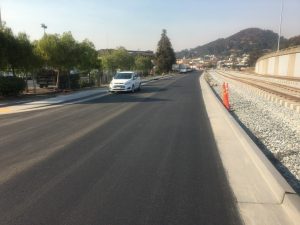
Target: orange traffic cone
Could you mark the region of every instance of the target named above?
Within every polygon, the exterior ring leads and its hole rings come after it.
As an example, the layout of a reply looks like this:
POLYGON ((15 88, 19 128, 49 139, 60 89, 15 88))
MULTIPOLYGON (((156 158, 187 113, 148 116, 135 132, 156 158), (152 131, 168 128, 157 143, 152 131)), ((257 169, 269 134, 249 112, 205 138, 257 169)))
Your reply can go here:
POLYGON ((222 100, 224 105, 225 98, 224 100, 224 98, 226 90, 225 82, 223 82, 221 91, 222 95, 222 100))
POLYGON ((226 109, 229 110, 230 110, 229 96, 229 92, 228 83, 225 84, 224 82, 223 86, 224 86, 223 90, 224 88, 223 97, 223 103, 226 109))

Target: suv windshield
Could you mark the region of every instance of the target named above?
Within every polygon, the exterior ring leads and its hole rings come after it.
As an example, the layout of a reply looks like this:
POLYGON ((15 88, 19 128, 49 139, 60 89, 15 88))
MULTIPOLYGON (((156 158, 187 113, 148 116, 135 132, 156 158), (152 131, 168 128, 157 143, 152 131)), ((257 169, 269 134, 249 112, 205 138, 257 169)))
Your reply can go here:
POLYGON ((132 77, 132 73, 117 73, 114 78, 115 79, 131 79, 132 77))

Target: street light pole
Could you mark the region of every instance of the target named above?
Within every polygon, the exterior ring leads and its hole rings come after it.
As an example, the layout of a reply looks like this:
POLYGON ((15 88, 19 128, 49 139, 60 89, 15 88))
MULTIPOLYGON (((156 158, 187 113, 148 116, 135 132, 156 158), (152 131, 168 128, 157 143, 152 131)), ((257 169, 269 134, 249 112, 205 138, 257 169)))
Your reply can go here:
POLYGON ((281 30, 282 26, 282 20, 283 12, 284 4, 284 0, 282 0, 281 8, 280 21, 279 29, 278 40, 277 53, 280 49, 280 44, 281 32, 282 28, 281 30))
POLYGON ((45 31, 47 28, 47 26, 43 23, 42 22, 41 26, 44 30, 44 36, 46 34, 45 31))
POLYGON ((2 29, 2 23, 1 10, 1 6, 0 8, 0 29, 2 29))

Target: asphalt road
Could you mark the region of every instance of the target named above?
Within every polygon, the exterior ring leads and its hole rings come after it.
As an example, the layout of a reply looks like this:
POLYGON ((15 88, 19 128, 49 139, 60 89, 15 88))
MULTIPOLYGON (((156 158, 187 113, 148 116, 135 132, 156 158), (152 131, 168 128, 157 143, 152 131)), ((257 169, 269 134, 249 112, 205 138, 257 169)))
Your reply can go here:
POLYGON ((224 172, 209 125, 202 98, 198 80, 199 74, 195 72, 190 74, 153 82, 143 87, 142 92, 131 94, 113 94, 88 102, 51 109, 12 115, 0 116, 0 225, 6 225, 152 225, 227 225, 241 224, 235 201, 224 172))

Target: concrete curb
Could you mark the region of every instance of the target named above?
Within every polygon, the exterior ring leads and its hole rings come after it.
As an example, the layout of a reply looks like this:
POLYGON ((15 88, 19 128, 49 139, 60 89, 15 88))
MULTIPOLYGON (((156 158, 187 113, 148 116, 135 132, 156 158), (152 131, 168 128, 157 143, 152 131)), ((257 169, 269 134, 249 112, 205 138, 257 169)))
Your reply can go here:
POLYGON ((202 75, 199 80, 207 112, 224 167, 227 173, 228 179, 236 198, 241 215, 246 225, 279 224, 297 224, 300 220, 300 198, 251 139, 230 114, 222 105, 209 86, 202 75))

